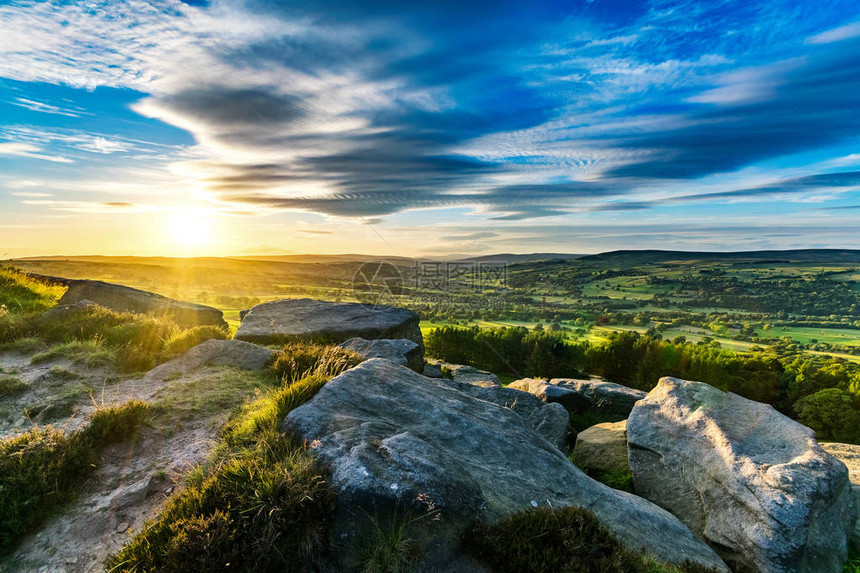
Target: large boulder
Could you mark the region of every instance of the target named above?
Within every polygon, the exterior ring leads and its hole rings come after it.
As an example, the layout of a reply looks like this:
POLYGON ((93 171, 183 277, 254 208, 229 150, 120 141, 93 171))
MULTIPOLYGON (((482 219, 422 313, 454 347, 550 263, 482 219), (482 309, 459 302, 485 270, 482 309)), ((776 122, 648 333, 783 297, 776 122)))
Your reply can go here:
POLYGON ((414 538, 424 541, 427 570, 443 566, 457 556, 462 533, 476 520, 492 523, 512 513, 532 507, 577 505, 589 508, 630 547, 644 550, 663 560, 678 564, 688 559, 723 571, 727 570, 717 555, 673 516, 641 498, 613 490, 587 477, 568 460, 563 452, 527 426, 522 417, 510 409, 459 391, 444 381, 425 377, 384 359, 371 359, 329 381, 311 401, 289 413, 282 428, 308 443, 310 452, 331 469, 330 484, 338 499, 332 534, 340 545, 340 569, 352 567, 349 556, 367 532, 373 530, 371 519, 388 524, 394 515, 410 516, 414 538))
POLYGON ((602 423, 589 427, 578 434, 572 456, 573 461, 581 467, 605 473, 629 472, 626 421, 611 423, 602 423))
POLYGON ((511 383, 507 387, 529 393, 546 402, 557 403, 563 406, 568 412, 576 414, 593 409, 596 405, 590 398, 581 393, 559 385, 549 383, 545 380, 529 378, 524 378, 511 383))
POLYGON ((354 352, 365 359, 376 358, 384 358, 401 365, 406 366, 415 371, 421 373, 424 368, 423 348, 414 341, 406 339, 380 339, 372 340, 356 337, 341 343, 340 347, 354 352))
POLYGON ((261 370, 273 359, 276 351, 238 340, 226 340, 210 339, 192 348, 179 357, 152 369, 146 376, 150 378, 163 380, 173 376, 184 375, 202 366, 209 365, 222 365, 231 366, 245 370, 261 370))
POLYGON ((638 402, 627 422, 629 458, 636 493, 670 511, 711 544, 734 571, 834 573, 841 571, 847 556, 847 540, 854 523, 854 509, 847 467, 821 449, 812 430, 789 419, 769 406, 721 391, 703 383, 664 377, 645 399, 638 402))
POLYGON ((132 312, 170 318, 185 326, 211 325, 226 327, 222 311, 208 306, 175 300, 161 295, 124 286, 95 280, 79 280, 65 279, 68 289, 58 302, 59 306, 74 305, 83 301, 90 301, 104 307, 117 312, 132 312))
POLYGON ((359 337, 367 339, 408 339, 418 344, 423 349, 423 339, 419 326, 419 318, 417 314, 407 309, 385 306, 370 306, 357 303, 338 303, 307 299, 287 299, 256 305, 246 314, 235 335, 236 339, 263 344, 277 344, 297 339, 339 344, 351 338, 359 337))
POLYGON ((854 496, 855 508, 858 508, 858 519, 856 520, 850 542, 854 551, 860 554, 860 445, 835 443, 821 443, 821 447, 827 452, 841 461, 847 466, 854 496))

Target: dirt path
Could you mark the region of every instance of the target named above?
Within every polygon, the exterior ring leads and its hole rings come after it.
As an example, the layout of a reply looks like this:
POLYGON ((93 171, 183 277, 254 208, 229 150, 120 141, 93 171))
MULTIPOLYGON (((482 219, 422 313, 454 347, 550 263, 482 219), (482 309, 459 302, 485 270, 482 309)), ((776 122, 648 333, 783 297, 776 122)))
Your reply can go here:
MULTIPOLYGON (((205 367, 181 377, 164 379, 147 376, 104 384, 96 399, 106 405, 120 404, 134 398, 166 406, 158 421, 143 428, 135 441, 112 445, 103 452, 100 466, 83 486, 80 496, 36 533, 25 539, 14 553, 0 565, 0 572, 25 571, 48 572, 87 572, 101 570, 104 560, 129 540, 134 532, 140 531, 146 519, 154 517, 163 503, 191 468, 205 461, 232 409, 253 393, 254 378, 248 379, 249 374, 222 367, 205 367), (205 388, 212 388, 213 401, 207 402, 205 388)), ((0 355, 0 364, 7 370, 17 371, 17 377, 33 386, 16 399, 20 402, 40 398, 49 399, 51 394, 40 387, 40 377, 59 363, 31 365, 27 356, 0 355)), ((96 407, 89 395, 75 399, 74 414, 52 425, 71 431, 86 423, 86 416, 96 407)), ((99 371, 82 374, 75 382, 100 380, 110 373, 99 371)), ((71 369, 75 366, 65 362, 61 367, 71 369)))

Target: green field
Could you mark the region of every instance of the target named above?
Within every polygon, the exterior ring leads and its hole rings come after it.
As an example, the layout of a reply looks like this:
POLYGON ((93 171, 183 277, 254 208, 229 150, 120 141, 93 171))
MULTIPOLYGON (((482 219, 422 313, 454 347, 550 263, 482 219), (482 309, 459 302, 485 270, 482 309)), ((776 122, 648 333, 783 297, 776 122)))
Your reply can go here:
MULTIPOLYGON (((556 259, 513 262, 505 268, 505 281, 495 278, 474 291, 474 276, 464 275, 435 290, 414 283, 411 274, 417 263, 407 259, 393 260, 406 288, 389 302, 411 308, 420 313, 424 332, 446 325, 490 327, 554 325, 568 340, 605 340, 611 330, 633 330, 643 333, 659 325, 663 338, 685 337, 690 343, 716 341, 723 347, 742 351, 787 337, 808 351, 840 356, 860 355, 860 252, 800 251, 795 253, 729 254, 707 253, 621 252, 567 260, 556 259), (492 305, 475 306, 475 301, 492 305)), ((232 329, 239 325, 239 312, 263 301, 302 297, 346 301, 358 300, 352 281, 363 264, 376 259, 351 255, 336 257, 224 258, 192 258, 79 257, 15 260, 13 264, 29 272, 52 276, 106 280, 221 309, 232 329)))

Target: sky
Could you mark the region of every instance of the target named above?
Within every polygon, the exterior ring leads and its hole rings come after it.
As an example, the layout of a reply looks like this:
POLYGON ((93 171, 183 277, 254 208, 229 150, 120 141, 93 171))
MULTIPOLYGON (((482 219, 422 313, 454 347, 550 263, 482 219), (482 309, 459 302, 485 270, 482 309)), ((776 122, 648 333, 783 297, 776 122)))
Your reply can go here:
POLYGON ((0 2, 0 258, 47 255, 234 255, 306 253, 355 253, 414 256, 516 252, 592 253, 620 249, 744 250, 798 248, 860 248, 860 4, 856 1, 584 1, 580 2, 327 0, 101 1, 80 2, 0 2))

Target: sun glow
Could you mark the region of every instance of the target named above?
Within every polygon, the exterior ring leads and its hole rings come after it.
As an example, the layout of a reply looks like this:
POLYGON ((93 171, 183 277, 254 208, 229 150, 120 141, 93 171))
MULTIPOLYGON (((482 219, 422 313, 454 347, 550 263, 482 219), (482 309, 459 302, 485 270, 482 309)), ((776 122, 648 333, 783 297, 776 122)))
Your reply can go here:
POLYGON ((215 236, 213 220, 209 214, 195 210, 184 210, 177 212, 170 216, 169 227, 172 241, 176 246, 184 248, 198 248, 210 246, 215 240, 215 236))

